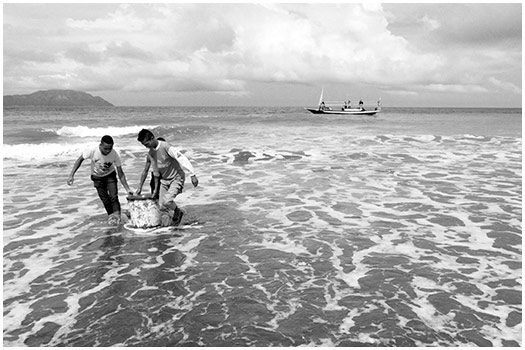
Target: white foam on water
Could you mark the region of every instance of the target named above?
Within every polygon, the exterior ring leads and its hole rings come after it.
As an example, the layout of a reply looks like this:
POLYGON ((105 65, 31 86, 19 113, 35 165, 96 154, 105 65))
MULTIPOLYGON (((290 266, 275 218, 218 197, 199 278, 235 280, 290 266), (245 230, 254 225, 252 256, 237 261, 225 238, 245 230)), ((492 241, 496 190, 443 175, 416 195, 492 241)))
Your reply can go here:
POLYGON ((186 258, 180 268, 181 271, 184 271, 193 264, 193 260, 198 254, 195 248, 199 246, 200 242, 207 237, 202 235, 203 236, 198 236, 194 238, 185 238, 176 245, 177 249, 183 253, 186 257, 186 258))
POLYGON ((3 160, 12 159, 18 161, 39 161, 46 160, 71 159, 74 157, 78 157, 91 143, 86 143, 82 144, 78 143, 70 144, 48 143, 43 143, 41 144, 29 144, 7 145, 3 145, 3 160))
POLYGON ((48 131, 55 132, 58 136, 75 137, 101 137, 105 135, 112 135, 110 136, 115 137, 132 134, 138 134, 141 129, 153 129, 159 126, 157 125, 153 125, 141 126, 137 125, 131 126, 117 126, 91 127, 80 125, 76 126, 64 126, 60 128, 54 128, 44 129, 44 131, 48 131))
MULTIPOLYGON (((31 309, 27 303, 18 301, 13 301, 8 307, 4 307, 3 326, 3 330, 4 334, 7 334, 18 329, 27 316, 31 309)), ((25 346, 22 339, 17 340, 9 342, 10 346, 20 347, 25 346)), ((4 297, 4 301, 8 299, 4 297)))
MULTIPOLYGON (((245 254, 237 254, 236 257, 243 261, 245 267, 249 269, 244 273, 248 275, 253 275, 259 277, 261 276, 259 272, 258 272, 256 268, 257 264, 253 263, 250 262, 249 258, 250 257, 245 254)), ((258 288, 262 290, 266 293, 266 290, 259 284, 257 284, 258 288)))
POLYGON ((306 344, 298 345, 298 347, 311 347, 322 348, 327 349, 336 347, 336 346, 332 340, 327 338, 322 338, 324 339, 318 339, 315 341, 310 341, 310 342, 306 344))
MULTIPOLYGON (((55 264, 55 257, 61 255, 61 248, 53 241, 39 243, 37 247, 33 246, 27 246, 17 250, 17 254, 21 255, 30 254, 30 259, 23 259, 24 268, 23 273, 12 279, 4 280, 4 285, 3 292, 4 300, 17 297, 21 290, 26 291, 30 291, 34 281, 49 271, 55 264), (46 253, 33 254, 34 250, 45 251, 46 253)), ((31 305, 36 301, 34 299, 30 299, 25 302, 21 302, 17 301, 4 307, 4 332, 8 332, 15 331, 24 320, 32 311, 31 305)), ((48 320, 52 321, 56 319, 57 323, 61 324, 57 318, 64 319, 62 314, 54 317, 50 316, 41 319, 36 326, 43 324, 48 320)), ((17 346, 24 346, 20 342, 17 346)), ((10 259, 3 259, 5 261, 10 259)))
POLYGON ((360 315, 366 311, 367 311, 371 310, 369 306, 365 306, 364 308, 356 309, 358 308, 353 309, 349 309, 348 312, 345 317, 342 321, 339 327, 339 331, 343 334, 351 334, 350 329, 351 328, 355 326, 356 324, 354 320, 355 317, 360 315))
POLYGON ((135 234, 136 235, 153 236, 157 236, 163 234, 168 234, 173 233, 173 227, 161 227, 143 228, 139 228, 135 227, 132 223, 126 223, 128 224, 124 224, 124 228, 129 231, 129 233, 135 234))
POLYGON ((381 239, 378 237, 369 237, 376 245, 366 249, 360 250, 354 252, 352 258, 352 263, 356 268, 350 273, 345 273, 342 271, 338 271, 341 278, 349 287, 356 288, 360 288, 358 280, 366 275, 369 270, 368 266, 362 263, 363 259, 368 256, 373 252, 377 252, 377 245, 381 243, 381 239))
POLYGON ((266 307, 272 312, 273 318, 269 321, 267 323, 269 327, 265 329, 273 330, 277 330, 279 326, 280 321, 288 319, 291 315, 295 314, 302 305, 301 299, 298 297, 291 297, 286 300, 286 309, 282 307, 282 302, 274 298, 268 299, 272 301, 271 303, 266 303, 266 307))
POLYGON ((190 335, 185 329, 182 324, 179 323, 181 319, 197 305, 198 305, 198 299, 206 293, 206 289, 201 289, 195 292, 192 292, 186 295, 175 296, 165 303, 164 306, 180 311, 173 314, 171 319, 167 322, 156 324, 151 324, 149 327, 150 333, 154 334, 158 337, 167 339, 171 335, 178 333, 182 334, 182 341, 185 341, 189 339, 190 335))
MULTIPOLYGON (((427 298, 431 293, 449 292, 454 300, 476 312, 501 316, 501 324, 484 325, 482 334, 496 346, 504 339, 521 340, 521 326, 505 327, 505 315, 522 307, 491 301, 497 292, 487 284, 513 279, 520 283, 519 273, 502 262, 521 262, 521 254, 493 246, 497 239, 488 237, 486 226, 498 221, 520 229, 521 197, 512 174, 519 178, 520 170, 510 163, 513 157, 520 161, 519 154, 509 156, 509 144, 495 150, 496 141, 467 137, 459 142, 456 137, 413 136, 353 136, 340 129, 330 136, 314 137, 298 132, 298 139, 288 140, 279 130, 273 134, 284 141, 277 148, 271 134, 241 136, 238 147, 226 139, 206 140, 199 149, 189 150, 201 184, 195 190, 188 181, 183 193, 177 197, 177 204, 193 206, 207 215, 205 207, 224 201, 234 209, 228 214, 243 218, 233 223, 216 222, 184 227, 182 238, 162 234, 162 249, 148 245, 150 236, 126 231, 110 235, 126 241, 127 257, 140 259, 142 252, 149 252, 148 261, 133 267, 113 261, 99 283, 67 297, 68 311, 39 319, 35 326, 8 345, 24 345, 24 337, 37 331, 49 320, 62 326, 49 345, 56 345, 66 338, 80 310, 77 301, 111 286, 123 272, 136 277, 144 269, 157 269, 163 262, 162 255, 179 250, 186 257, 174 280, 181 283, 187 294, 171 297, 164 305, 178 311, 168 321, 147 326, 157 340, 177 333, 183 335, 183 340, 206 346, 205 338, 193 339, 184 317, 213 298, 223 301, 227 310, 228 298, 238 288, 222 281, 207 286, 194 272, 220 262, 205 260, 207 252, 200 247, 208 239, 219 239, 230 227, 242 233, 242 245, 230 240, 231 249, 239 249, 230 256, 220 255, 227 264, 232 258, 244 268, 238 277, 247 283, 239 287, 263 296, 258 302, 265 303, 271 317, 265 330, 275 331, 309 302, 307 291, 320 290, 325 296, 317 299, 321 312, 305 322, 332 323, 325 317, 327 311, 343 312, 342 300, 354 294, 371 298, 364 308, 347 309, 333 338, 377 345, 380 341, 373 332, 351 333, 363 312, 387 310, 381 288, 371 295, 361 291, 359 279, 369 276, 372 269, 408 273, 410 266, 419 264, 438 276, 435 281, 414 275, 395 286, 415 289, 415 297, 400 292, 395 296, 403 299, 427 326, 454 336, 460 331, 453 312, 443 316, 427 298), (284 252, 297 280, 284 273, 279 274, 281 288, 277 293, 268 284, 276 281, 262 273, 258 264, 251 261, 247 250, 262 248, 284 252), (458 290, 455 277, 445 278, 449 273, 460 274, 481 291, 481 295, 462 295, 458 290), (403 266, 374 266, 375 257, 398 257, 409 262, 403 266), (430 220, 444 214, 462 221, 466 226, 442 225, 430 220), (248 161, 236 161, 234 147, 252 153, 248 161), (486 203, 475 198, 489 191, 487 198, 504 200, 486 203), (291 305, 286 307, 281 296, 290 294, 291 305), (473 263, 461 263, 460 257, 473 258, 473 263), (509 171, 496 176, 495 171, 501 168, 509 171), (143 244, 133 246, 129 241, 140 240, 143 244), (475 210, 470 207, 480 203, 486 205, 475 210), (503 187, 509 195, 497 194, 503 187), (515 207, 513 215, 507 207, 515 207)), ((105 252, 97 247, 105 227, 98 222, 84 223, 91 216, 104 216, 104 210, 87 175, 78 173, 73 188, 64 185, 72 164, 86 144, 80 144, 62 153, 59 143, 40 150, 36 147, 28 152, 42 165, 59 158, 67 160, 67 167, 18 168, 19 164, 9 158, 4 174, 10 176, 4 189, 4 243, 22 243, 27 239, 50 239, 4 253, 4 271, 15 275, 3 285, 10 298, 29 288, 35 279, 62 263, 84 257, 93 262, 105 252), (48 215, 39 217, 41 211, 49 211, 48 215), (43 160, 37 159, 42 150, 43 160)), ((134 139, 120 147, 129 184, 133 187, 144 164, 145 149, 134 139)), ((4 325, 10 323, 5 334, 18 332, 34 300, 14 301, 5 307, 4 325)), ((61 129, 62 137, 93 137, 102 130, 61 129)), ((308 341, 304 344, 336 346, 340 343, 322 336, 317 342, 308 341)), ((76 271, 65 269, 63 279, 74 277, 76 271)), ((203 326, 202 332, 214 332, 213 326, 203 326)), ((133 293, 154 288, 142 285, 133 293)), ((12 156, 25 149, 9 149, 12 156)), ((406 325, 407 319, 398 317, 399 324, 406 325)), ((233 333, 243 330, 232 324, 233 333)), ((134 339, 118 345, 129 346, 134 339)), ((391 278, 384 283, 397 283, 391 278)))
MULTIPOLYGON (((98 140, 93 142, 58 143, 25 144, 9 145, 3 145, 2 154, 3 159, 7 166, 14 166, 20 163, 33 162, 32 164, 51 164, 59 162, 70 162, 72 167, 75 160, 89 147, 97 146, 99 144, 98 140)), ((139 152, 144 150, 144 146, 131 144, 124 149, 119 144, 113 148, 122 156, 123 152, 139 152)))
POLYGON ((441 290, 441 286, 434 281, 420 276, 414 276, 412 280, 412 284, 420 289, 433 290, 441 290))
POLYGON ((443 330, 449 326, 452 323, 454 316, 452 313, 445 315, 441 313, 427 300, 426 296, 426 292, 420 291, 422 290, 418 288, 413 288, 418 296, 416 299, 411 301, 411 308, 417 315, 422 322, 428 327, 432 329, 439 330, 443 330))
POLYGON ((307 257, 311 253, 302 245, 298 241, 284 237, 283 241, 277 242, 272 239, 264 237, 262 240, 262 245, 267 249, 273 249, 293 254, 296 256, 306 255, 307 257))
POLYGON ((19 292, 21 288, 27 290, 30 288, 31 282, 54 266, 56 256, 60 256, 62 252, 60 246, 61 241, 69 238, 62 233, 65 227, 70 227, 74 223, 73 219, 58 214, 54 214, 34 221, 25 223, 14 228, 4 230, 4 248, 9 244, 18 246, 15 250, 4 251, 4 257, 9 258, 4 260, 4 268, 11 270, 13 264, 23 262, 24 266, 24 274, 15 279, 4 281, 4 298, 15 297, 19 292), (16 255, 29 255, 30 259, 19 259, 10 260, 16 255), (34 233, 29 236, 21 236, 17 233, 25 231, 33 231, 34 233), (35 231, 31 228, 40 224, 44 224, 45 228, 35 231), (41 253, 35 253, 36 250, 41 253))
POLYGON ((491 315, 499 317, 503 321, 507 319, 508 315, 513 311, 520 312, 520 308, 516 305, 516 306, 506 304, 494 305, 489 305, 483 308, 479 306, 479 302, 492 299, 492 297, 496 295, 496 293, 492 292, 491 288, 482 288, 481 283, 479 287, 483 291, 483 295, 478 296, 474 298, 460 294, 455 294, 453 298, 463 305, 468 307, 468 308, 480 313, 487 313, 491 315))
POLYGON ((65 301, 68 305, 66 313, 57 313, 40 319, 35 325, 35 329, 39 329, 41 324, 43 327, 48 322, 52 322, 60 325, 61 326, 58 331, 54 334, 50 344, 60 344, 60 339, 64 336, 68 335, 73 329, 74 324, 68 322, 64 323, 64 320, 72 320, 78 315, 80 307, 81 307, 79 301, 82 297, 92 295, 108 287, 121 276, 118 269, 109 269, 101 278, 101 282, 94 287, 72 295, 67 297, 65 301))
POLYGON ((482 326, 481 329, 485 338, 491 342, 493 347, 498 347, 502 348, 507 346, 503 343, 502 339, 521 339, 523 335, 522 324, 521 323, 513 327, 493 327, 486 325, 482 326))

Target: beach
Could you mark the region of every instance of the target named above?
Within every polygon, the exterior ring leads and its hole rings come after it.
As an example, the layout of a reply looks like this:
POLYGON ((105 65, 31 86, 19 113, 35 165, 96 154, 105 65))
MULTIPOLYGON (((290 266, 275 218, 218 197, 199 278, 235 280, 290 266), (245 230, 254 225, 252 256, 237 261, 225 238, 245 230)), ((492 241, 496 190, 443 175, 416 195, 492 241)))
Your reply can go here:
MULTIPOLYGON (((522 346, 522 160, 521 109, 384 108, 376 117, 316 116, 299 107, 118 107, 110 108, 4 108, 3 187, 4 346, 495 346, 522 346), (113 136, 129 185, 135 190, 146 160, 146 150, 137 140, 137 133, 145 127, 181 149, 191 162, 201 183, 194 189, 189 179, 177 201, 185 213, 181 226, 151 234, 107 225, 107 216, 89 177, 88 161, 77 172, 73 187, 65 184, 74 162, 86 147, 97 144, 104 134, 113 136)), ((120 200, 124 211, 127 207, 126 193, 120 184, 120 200)))

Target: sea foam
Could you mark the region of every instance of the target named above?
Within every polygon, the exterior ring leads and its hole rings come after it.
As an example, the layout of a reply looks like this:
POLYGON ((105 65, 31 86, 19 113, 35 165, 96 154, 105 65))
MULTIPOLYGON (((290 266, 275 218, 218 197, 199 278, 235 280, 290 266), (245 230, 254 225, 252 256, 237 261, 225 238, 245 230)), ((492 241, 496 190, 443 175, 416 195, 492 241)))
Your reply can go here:
MULTIPOLYGON (((89 147, 96 146, 99 142, 82 142, 78 143, 53 143, 31 144, 3 145, 2 156, 4 160, 15 160, 18 162, 24 162, 33 161, 46 163, 51 160, 56 161, 73 160, 79 156, 89 147)), ((134 152, 135 151, 143 151, 144 147, 137 142, 136 145, 131 145, 124 147, 115 148, 115 150, 120 151, 125 150, 134 152)))
POLYGON ((120 127, 107 126, 101 127, 89 127, 80 125, 78 126, 64 126, 58 129, 44 129, 44 131, 55 132, 57 135, 67 137, 101 137, 105 135, 118 136, 128 135, 133 134, 137 134, 142 129, 153 129, 157 127, 153 125, 142 126, 136 125, 132 126, 120 127))

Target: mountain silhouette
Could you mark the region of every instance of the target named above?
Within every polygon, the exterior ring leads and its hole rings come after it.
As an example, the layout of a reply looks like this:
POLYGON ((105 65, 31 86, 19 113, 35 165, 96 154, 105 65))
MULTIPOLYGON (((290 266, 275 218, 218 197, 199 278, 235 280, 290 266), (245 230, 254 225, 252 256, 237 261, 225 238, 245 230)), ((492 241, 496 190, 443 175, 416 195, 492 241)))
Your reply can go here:
POLYGON ((38 91, 30 94, 22 95, 9 95, 3 96, 3 101, 4 107, 19 106, 97 106, 110 107, 114 105, 100 97, 89 94, 85 92, 70 90, 62 90, 56 89, 54 90, 38 91))

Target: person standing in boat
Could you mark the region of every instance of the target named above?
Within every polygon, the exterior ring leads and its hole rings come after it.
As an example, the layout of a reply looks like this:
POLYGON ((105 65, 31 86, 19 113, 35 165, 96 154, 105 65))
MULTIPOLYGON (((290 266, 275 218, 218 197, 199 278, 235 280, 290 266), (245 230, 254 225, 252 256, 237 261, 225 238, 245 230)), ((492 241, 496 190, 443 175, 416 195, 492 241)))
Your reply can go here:
MULTIPOLYGON (((158 172, 160 179, 159 202, 161 211, 168 213, 171 218, 171 225, 178 225, 181 221, 183 214, 174 201, 178 194, 182 192, 186 178, 185 169, 190 175, 193 186, 197 187, 199 182, 192 165, 186 156, 166 141, 160 141, 156 139, 151 131, 143 128, 138 135, 138 141, 144 146, 149 149, 149 157, 155 173, 158 172)), ((146 177, 142 176, 136 193, 140 193, 146 177)))

